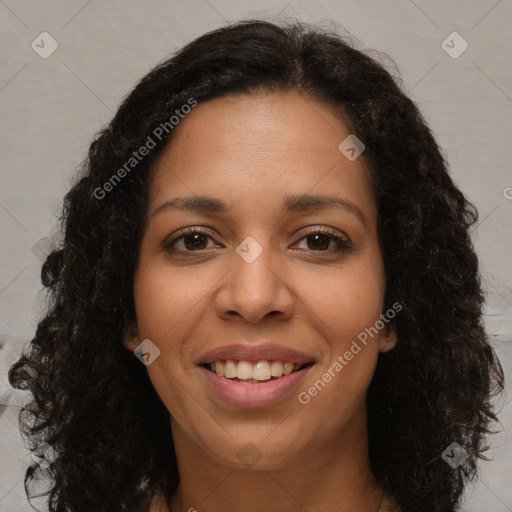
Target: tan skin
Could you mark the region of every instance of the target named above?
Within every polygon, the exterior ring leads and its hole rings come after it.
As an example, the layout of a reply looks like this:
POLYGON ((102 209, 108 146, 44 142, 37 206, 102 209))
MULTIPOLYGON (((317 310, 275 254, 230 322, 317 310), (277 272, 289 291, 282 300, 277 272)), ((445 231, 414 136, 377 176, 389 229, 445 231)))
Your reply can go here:
POLYGON ((171 511, 189 511, 287 512, 298 511, 378 512, 384 492, 370 470, 368 458, 365 395, 372 378, 379 352, 391 350, 397 341, 393 324, 388 323, 307 406, 298 401, 296 392, 273 406, 244 410, 227 406, 214 397, 195 361, 208 349, 248 340, 252 343, 273 342, 313 355, 316 361, 297 391, 307 390, 350 346, 360 333, 378 320, 383 310, 385 279, 382 256, 377 237, 377 207, 363 156, 351 162, 340 153, 337 146, 352 132, 330 106, 294 92, 226 96, 199 104, 174 130, 172 139, 158 161, 150 188, 147 226, 142 240, 134 284, 137 321, 124 343, 132 351, 143 339, 150 339, 162 351, 147 369, 153 385, 169 411, 181 482, 170 503, 171 511), (351 210, 333 207, 304 212, 282 213, 281 204, 287 194, 327 195, 345 199, 360 208, 363 220, 351 210), (225 213, 165 209, 151 216, 155 209, 172 198, 209 195, 226 203, 225 213), (234 250, 249 235, 263 247, 263 253, 250 265, 234 250), (236 454, 250 441, 262 457, 248 469, 236 454), (182 229, 200 226, 209 233, 193 245, 194 237, 180 238, 182 229), (330 235, 317 237, 315 228, 326 229, 350 243, 351 249, 341 249, 330 235), (165 242, 178 238, 176 244, 166 249, 165 242))

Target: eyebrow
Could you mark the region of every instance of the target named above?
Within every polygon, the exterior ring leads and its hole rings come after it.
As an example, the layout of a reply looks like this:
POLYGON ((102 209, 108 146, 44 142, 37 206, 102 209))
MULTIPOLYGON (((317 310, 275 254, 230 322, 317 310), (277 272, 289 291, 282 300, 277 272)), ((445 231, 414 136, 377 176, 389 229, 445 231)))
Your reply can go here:
MULTIPOLYGON (((316 195, 303 194, 301 195, 290 195, 285 197, 282 203, 281 208, 284 213, 292 213, 299 212, 303 213, 325 209, 340 208, 357 216, 361 221, 367 230, 366 221, 360 208, 355 204, 343 198, 334 196, 316 195)), ((197 196, 193 197, 174 198, 165 202, 159 206, 151 213, 150 218, 166 210, 173 209, 206 213, 220 213, 225 214, 229 212, 228 206, 220 200, 209 196, 197 196)))

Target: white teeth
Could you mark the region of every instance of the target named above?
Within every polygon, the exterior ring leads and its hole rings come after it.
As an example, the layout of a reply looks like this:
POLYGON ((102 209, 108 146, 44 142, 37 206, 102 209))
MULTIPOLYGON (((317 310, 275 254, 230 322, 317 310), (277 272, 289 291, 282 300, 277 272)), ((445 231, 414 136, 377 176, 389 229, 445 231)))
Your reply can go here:
POLYGON ((253 367, 252 371, 254 379, 262 381, 267 380, 271 378, 270 364, 266 361, 260 361, 253 367))
POLYGON ((283 364, 279 361, 273 361, 270 368, 271 370, 271 375, 274 377, 278 377, 282 376, 283 372, 283 364))
POLYGON ((237 378, 241 380, 249 380, 268 381, 273 377, 277 378, 282 376, 291 374, 295 370, 301 368, 302 364, 289 362, 284 363, 280 361, 273 361, 271 362, 264 360, 259 361, 253 365, 250 361, 240 361, 228 360, 226 361, 217 361, 210 364, 211 370, 220 376, 230 379, 237 378))
POLYGON ((224 367, 224 377, 229 378, 233 378, 237 377, 237 366, 234 361, 230 360, 227 360, 224 367))
POLYGON ((250 363, 246 361, 241 361, 238 363, 236 377, 242 380, 247 380, 253 378, 253 374, 252 367, 251 363, 250 363))
POLYGON ((286 363, 284 366, 283 370, 283 374, 286 375, 288 375, 292 373, 294 365, 293 363, 286 363))

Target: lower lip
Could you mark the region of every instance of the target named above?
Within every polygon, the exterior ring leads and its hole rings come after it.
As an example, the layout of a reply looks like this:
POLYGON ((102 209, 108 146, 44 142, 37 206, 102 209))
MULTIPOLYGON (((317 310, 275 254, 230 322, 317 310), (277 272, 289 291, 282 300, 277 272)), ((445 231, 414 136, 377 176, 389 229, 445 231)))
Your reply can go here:
POLYGON ((282 400, 291 394, 297 387, 312 366, 312 365, 303 369, 277 379, 265 382, 249 384, 231 380, 220 376, 202 366, 199 367, 203 372, 211 388, 215 394, 221 401, 227 405, 238 408, 257 408, 270 406, 282 400))

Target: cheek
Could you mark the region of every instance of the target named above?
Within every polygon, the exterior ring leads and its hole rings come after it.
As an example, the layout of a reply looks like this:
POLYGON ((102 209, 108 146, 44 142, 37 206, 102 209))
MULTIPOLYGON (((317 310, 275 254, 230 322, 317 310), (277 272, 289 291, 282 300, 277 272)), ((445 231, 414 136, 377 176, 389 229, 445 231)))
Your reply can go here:
POLYGON ((377 352, 370 347, 366 347, 350 361, 346 362, 342 370, 338 372, 335 367, 334 361, 323 367, 309 382, 309 386, 299 390, 297 398, 299 405, 302 409, 302 415, 303 421, 309 422, 311 418, 316 418, 315 427, 315 439, 319 440, 330 438, 333 432, 338 431, 341 425, 350 424, 350 419, 362 415, 365 408, 365 399, 367 390, 373 376, 377 356, 377 352))
POLYGON ((366 273, 341 273, 336 280, 326 281, 324 286, 313 289, 311 296, 316 308, 315 312, 327 328, 322 329, 327 337, 329 352, 309 380, 308 386, 301 389, 298 399, 310 416, 322 418, 317 435, 326 435, 353 416, 365 403, 366 392, 373 377, 378 357, 378 337, 372 329, 382 313, 383 295, 382 277, 378 271, 371 272, 366 269, 366 273))
POLYGON ((372 257, 358 259, 354 257, 353 264, 334 273, 318 276, 314 279, 310 279, 304 289, 307 290, 309 304, 316 316, 322 320, 330 352, 315 373, 312 388, 301 390, 308 394, 313 411, 318 407, 318 415, 327 410, 332 411, 334 421, 356 407, 362 402, 373 375, 378 356, 378 336, 374 328, 382 312, 385 283, 384 271, 380 257, 376 251, 372 257))
POLYGON ((330 339, 333 350, 345 351, 361 332, 373 325, 379 319, 382 312, 385 287, 385 279, 382 265, 379 259, 373 258, 366 261, 354 261, 354 265, 348 265, 336 272, 320 276, 316 275, 307 279, 304 289, 308 297, 308 305, 328 328, 326 332, 330 339))
POLYGON ((201 307, 200 298, 205 295, 198 280, 184 272, 171 272, 168 266, 156 264, 154 260, 149 266, 142 257, 134 279, 134 292, 139 340, 150 339, 160 349, 160 355, 146 369, 153 386, 168 410, 174 415, 178 415, 182 421, 187 421, 181 412, 190 406, 191 399, 186 388, 187 376, 181 363, 183 350, 188 346, 183 342, 192 330, 196 321, 193 313, 201 307))
POLYGON ((134 283, 134 295, 139 335, 156 340, 164 340, 178 336, 178 332, 182 332, 192 316, 195 309, 202 307, 201 298, 205 296, 208 289, 208 280, 203 279, 195 273, 185 270, 173 270, 167 265, 154 263, 146 265, 143 260, 135 276, 134 283), (172 329, 173 335, 169 336, 172 329))

